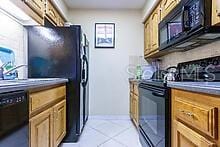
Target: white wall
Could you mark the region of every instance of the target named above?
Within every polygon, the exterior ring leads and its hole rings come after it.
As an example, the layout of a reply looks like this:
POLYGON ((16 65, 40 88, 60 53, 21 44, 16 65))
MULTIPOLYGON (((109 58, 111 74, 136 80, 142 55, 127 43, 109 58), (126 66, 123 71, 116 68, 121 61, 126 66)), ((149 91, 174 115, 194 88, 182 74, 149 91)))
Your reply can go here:
POLYGON ((143 37, 143 26, 141 18, 142 16, 141 11, 129 10, 120 11, 112 10, 73 10, 75 11, 70 11, 69 16, 71 22, 75 24, 81 24, 90 41, 90 107, 90 115, 129 115, 129 89, 128 78, 129 76, 126 71, 129 64, 129 56, 138 56, 143 54, 143 37), (95 23, 97 22, 111 22, 115 23, 116 27, 116 45, 115 49, 94 49, 94 41, 95 23))
MULTIPOLYGON (((8 48, 13 50, 15 54, 15 63, 18 67, 18 65, 27 64, 27 33, 24 27, 13 19, 4 13, 0 10, 0 21, 1 19, 0 28, 0 47, 8 48)), ((26 78, 27 76, 27 68, 22 68, 18 70, 19 79, 20 78, 26 78)))
POLYGON ((68 9, 66 5, 63 0, 53 0, 54 3, 58 8, 66 19, 68 20, 68 9))
POLYGON ((143 6, 142 15, 142 19, 144 22, 145 18, 146 20, 147 14, 148 16, 151 10, 158 1, 159 0, 147 0, 144 7, 143 6))

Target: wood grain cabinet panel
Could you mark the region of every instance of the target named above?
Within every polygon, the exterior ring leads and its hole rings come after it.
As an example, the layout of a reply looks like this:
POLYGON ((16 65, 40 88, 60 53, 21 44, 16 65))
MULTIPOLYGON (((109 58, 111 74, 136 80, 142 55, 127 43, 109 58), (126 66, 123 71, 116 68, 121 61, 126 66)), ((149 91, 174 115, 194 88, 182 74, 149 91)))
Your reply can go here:
POLYGON ((174 7, 175 9, 175 7, 179 2, 179 0, 162 0, 161 8, 162 10, 162 18, 164 18, 167 14, 173 10, 174 7))
POLYGON ((54 145, 57 146, 58 146, 64 137, 66 133, 66 100, 63 100, 63 101, 59 103, 54 106, 54 145))
POLYGON ((175 143, 173 146, 174 147, 216 147, 216 144, 210 141, 204 137, 187 127, 181 123, 180 122, 176 122, 175 137, 176 142, 175 143))
POLYGON ((46 7, 46 16, 50 22, 56 26, 57 25, 59 20, 58 21, 58 16, 59 16, 57 11, 53 5, 51 1, 52 0, 47 0, 46 7))
POLYGON ((217 138, 217 127, 218 129, 217 123, 217 119, 214 118, 217 118, 218 109, 215 107, 211 106, 207 106, 199 104, 192 103, 186 101, 180 100, 182 99, 175 98, 174 107, 175 112, 175 116, 185 122, 189 125, 193 126, 201 131, 214 138, 217 138))
POLYGON ((44 17, 45 5, 45 0, 24 0, 25 3, 33 10, 41 17, 43 18, 44 17))
POLYGON ((220 0, 212 0, 212 25, 216 25, 220 26, 220 0))
POLYGON ((152 52, 158 49, 159 47, 159 38, 158 34, 160 18, 160 9, 158 6, 151 15, 151 31, 153 31, 149 34, 151 34, 151 41, 152 39, 151 44, 151 52, 152 52))
POLYGON ((131 86, 130 93, 130 115, 131 119, 134 123, 137 128, 139 124, 139 99, 138 84, 135 82, 130 82, 130 88, 131 86), (131 91, 132 90, 134 91, 131 91))
POLYGON ((65 97, 66 93, 66 88, 65 86, 62 86, 58 87, 50 89, 37 92, 31 93, 30 96, 30 111, 31 113, 42 108, 43 107, 44 107, 57 100, 65 97))
POLYGON ((54 147, 53 144, 53 109, 48 109, 48 110, 41 113, 37 115, 30 119, 30 124, 29 122, 30 128, 30 147, 54 147))
POLYGON ((147 56, 151 51, 151 41, 150 26, 150 20, 148 20, 145 22, 144 35, 144 40, 145 44, 144 42, 145 46, 144 49, 145 47, 144 52, 145 56, 147 56))

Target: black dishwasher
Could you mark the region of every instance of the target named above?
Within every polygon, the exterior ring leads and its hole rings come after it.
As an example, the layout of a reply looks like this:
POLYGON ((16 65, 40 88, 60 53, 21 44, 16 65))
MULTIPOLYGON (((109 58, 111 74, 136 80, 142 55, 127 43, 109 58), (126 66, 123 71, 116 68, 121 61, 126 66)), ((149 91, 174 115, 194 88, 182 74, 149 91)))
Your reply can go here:
POLYGON ((15 91, 17 92, 4 93, 0 94, 0 147, 29 147, 29 132, 28 125, 29 117, 28 100, 27 93, 24 91, 15 91))

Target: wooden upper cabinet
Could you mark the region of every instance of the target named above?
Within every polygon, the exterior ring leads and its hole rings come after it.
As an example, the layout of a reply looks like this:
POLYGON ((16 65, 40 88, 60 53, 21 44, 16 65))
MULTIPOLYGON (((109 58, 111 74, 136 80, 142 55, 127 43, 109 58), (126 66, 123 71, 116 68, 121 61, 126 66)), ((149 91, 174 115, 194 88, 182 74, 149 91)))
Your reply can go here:
POLYGON ((58 21, 58 12, 57 11, 50 0, 47 0, 46 7, 46 16, 51 23, 56 26, 58 21))
POLYGON ((41 17, 43 18, 44 17, 45 5, 45 0, 24 0, 25 3, 33 10, 41 17))
POLYGON ((54 146, 58 146, 62 140, 65 136, 66 132, 66 100, 63 100, 63 101, 54 106, 54 146))
POLYGON ((161 7, 162 14, 162 18, 164 18, 174 7, 175 9, 175 7, 179 2, 181 0, 162 0, 161 7))
POLYGON ((159 7, 155 9, 151 16, 151 29, 149 30, 153 31, 149 34, 151 34, 151 52, 152 52, 158 49, 159 45, 158 31, 160 19, 160 9, 159 7))
POLYGON ((220 27, 220 0, 212 0, 212 25, 219 25, 220 27))
POLYGON ((174 139, 175 141, 172 147, 216 147, 216 144, 210 141, 206 138, 197 133, 189 128, 183 124, 179 122, 176 121, 175 124, 175 134, 174 139))
POLYGON ((53 136, 52 138, 53 130, 53 110, 52 108, 45 111, 43 112, 30 119, 30 124, 29 122, 30 128, 30 147, 54 147, 53 142, 53 136))
POLYGON ((151 49, 151 45, 150 30, 150 20, 147 20, 145 24, 144 32, 145 34, 144 35, 144 39, 145 45, 144 54, 147 55, 150 53, 151 49))

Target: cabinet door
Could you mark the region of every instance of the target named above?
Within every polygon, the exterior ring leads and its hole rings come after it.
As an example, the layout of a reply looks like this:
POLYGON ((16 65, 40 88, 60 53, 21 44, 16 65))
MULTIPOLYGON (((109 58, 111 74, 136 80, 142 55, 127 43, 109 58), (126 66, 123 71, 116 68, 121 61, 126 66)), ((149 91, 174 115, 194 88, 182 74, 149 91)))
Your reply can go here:
POLYGON ((29 122, 30 128, 30 146, 33 147, 53 147, 53 109, 49 109, 37 115, 30 119, 30 124, 29 122))
POLYGON ((25 3, 33 10, 41 17, 43 18, 45 9, 45 0, 24 0, 25 3))
POLYGON ((212 25, 220 25, 220 0, 212 0, 212 25))
POLYGON ((174 7, 178 4, 179 0, 163 0, 162 3, 161 7, 162 5, 161 9, 162 7, 162 18, 164 18, 174 7))
POLYGON ((172 146, 175 147, 216 147, 216 144, 208 140, 204 137, 197 133, 181 123, 177 121, 175 123, 174 132, 175 136, 174 140, 175 140, 172 146))
POLYGON ((145 42, 144 40, 145 44, 145 47, 144 54, 147 55, 150 53, 151 48, 151 44, 150 31, 150 25, 149 21, 150 20, 146 21, 145 26, 144 32, 145 30, 144 34, 145 32, 144 36, 145 42))
POLYGON ((151 52, 152 52, 158 49, 159 45, 158 38, 158 30, 160 18, 160 9, 158 8, 157 7, 153 13, 152 12, 151 19, 151 29, 149 30, 153 31, 149 34, 151 34, 151 40, 152 38, 151 45, 151 52))
POLYGON ((63 101, 54 106, 54 146, 58 146, 64 137, 66 133, 66 100, 63 100, 63 101))
POLYGON ((58 21, 58 13, 52 4, 53 3, 49 0, 47 0, 46 7, 46 15, 48 19, 52 24, 56 26, 58 21))
POLYGON ((138 127, 138 120, 139 116, 138 105, 138 97, 135 95, 133 99, 133 103, 134 111, 133 109, 134 112, 133 113, 134 121, 137 127, 138 127))
POLYGON ((58 18, 58 24, 57 25, 62 27, 63 26, 64 26, 65 21, 64 20, 60 15, 58 18))

